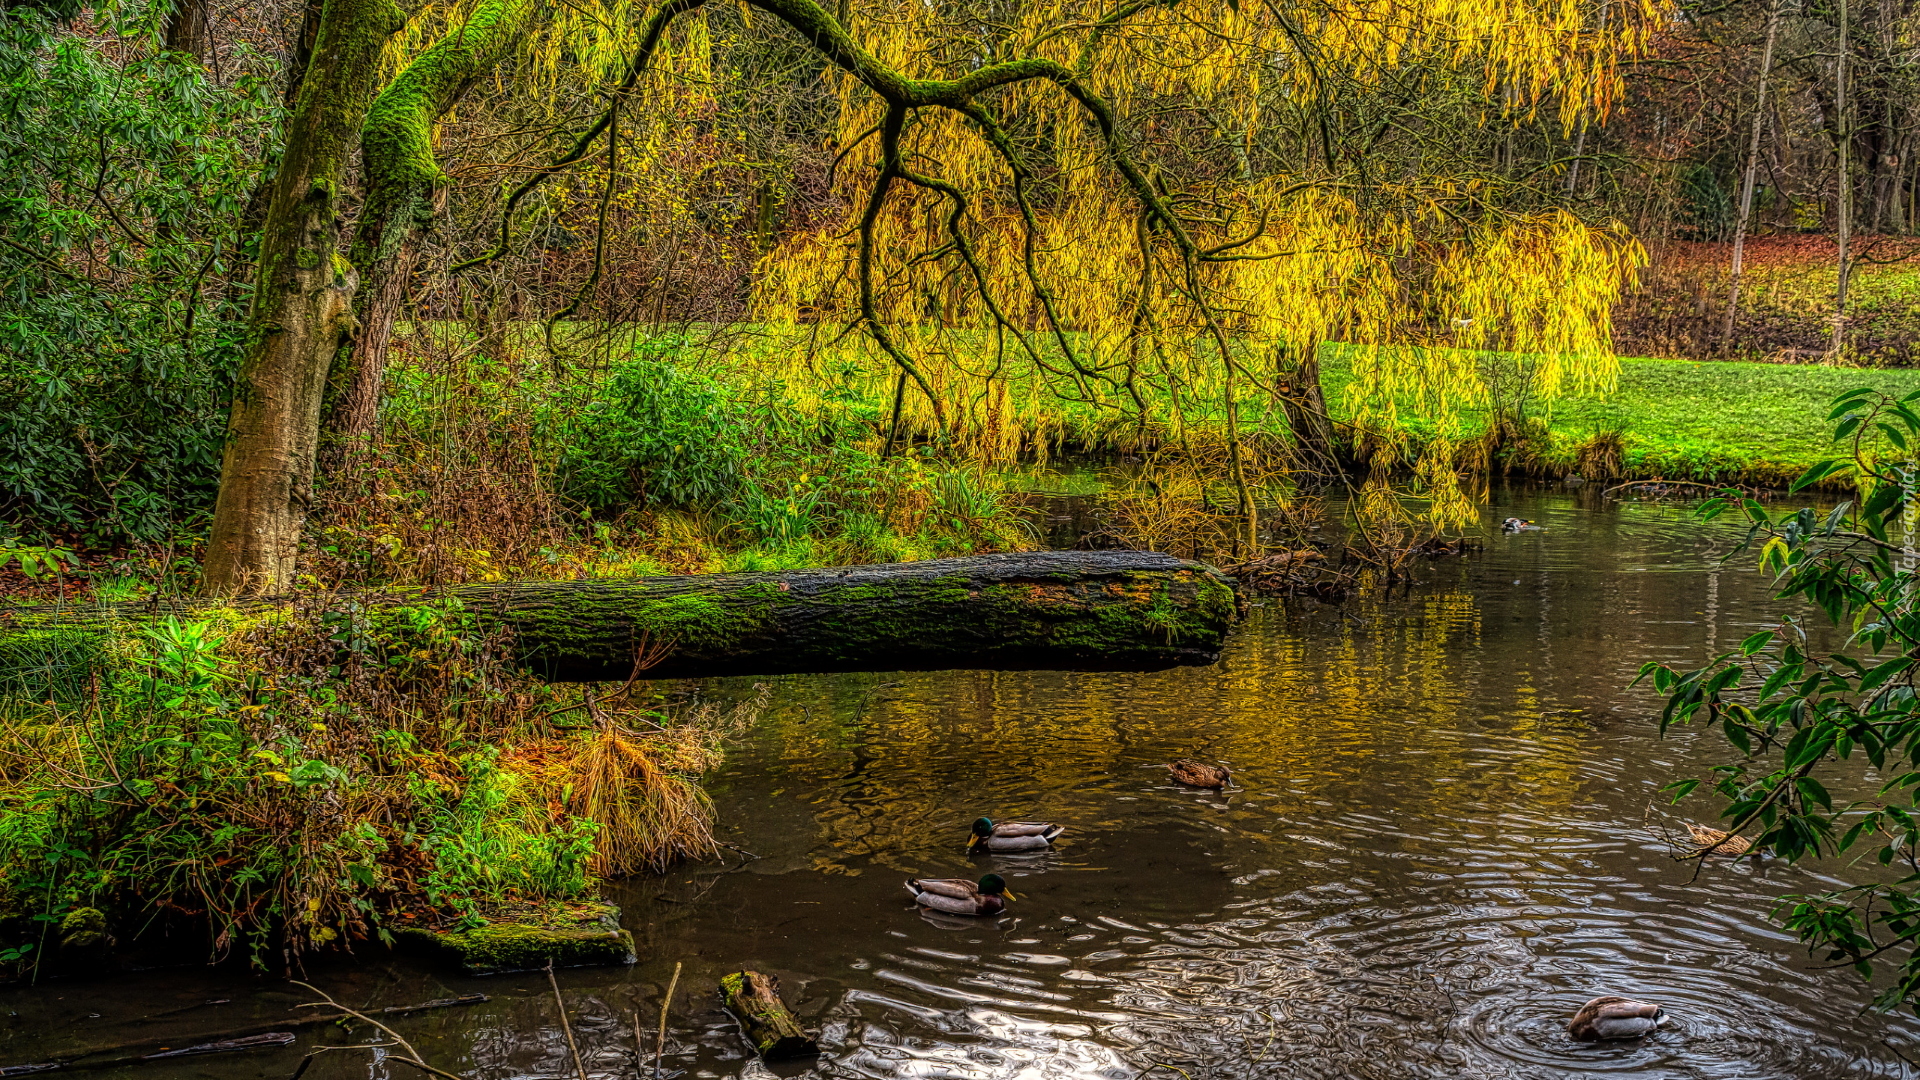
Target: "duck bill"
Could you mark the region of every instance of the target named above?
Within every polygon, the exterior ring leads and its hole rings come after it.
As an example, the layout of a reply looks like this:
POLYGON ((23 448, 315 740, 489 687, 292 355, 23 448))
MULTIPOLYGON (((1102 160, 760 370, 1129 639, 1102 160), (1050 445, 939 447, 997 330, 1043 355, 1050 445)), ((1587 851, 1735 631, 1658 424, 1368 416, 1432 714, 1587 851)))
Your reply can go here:
POLYGON ((1016 900, 1017 898, 1013 892, 1009 889, 1003 889, 1001 895, 1007 900, 1016 900))
POLYGON ((979 843, 980 839, 978 835, 970 835, 967 842, 967 849, 970 853, 975 846, 979 843))

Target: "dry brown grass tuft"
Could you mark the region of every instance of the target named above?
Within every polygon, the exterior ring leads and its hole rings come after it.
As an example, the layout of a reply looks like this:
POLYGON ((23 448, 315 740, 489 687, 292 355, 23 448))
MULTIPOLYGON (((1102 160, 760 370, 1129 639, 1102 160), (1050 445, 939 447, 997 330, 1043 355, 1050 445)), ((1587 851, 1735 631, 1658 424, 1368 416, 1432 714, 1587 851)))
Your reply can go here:
MULTIPOLYGON (((718 850, 711 832, 713 808, 698 779, 720 763, 725 739, 752 723, 766 704, 767 692, 763 686, 756 696, 727 709, 713 704, 697 706, 671 723, 654 722, 644 730, 601 715, 594 730, 571 739, 525 743, 507 750, 500 764, 523 778, 531 794, 599 826, 591 869, 598 876, 620 876, 662 870, 678 859, 711 856, 718 850)), ((634 724, 651 722, 630 710, 620 718, 634 724)))

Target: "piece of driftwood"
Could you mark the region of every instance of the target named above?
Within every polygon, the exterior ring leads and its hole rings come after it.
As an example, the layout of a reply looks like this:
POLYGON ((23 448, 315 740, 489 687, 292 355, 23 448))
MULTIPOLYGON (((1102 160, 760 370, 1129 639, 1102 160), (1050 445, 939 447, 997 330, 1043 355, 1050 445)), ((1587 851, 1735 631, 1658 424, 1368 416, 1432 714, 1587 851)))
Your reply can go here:
MULTIPOLYGON (((638 676, 647 679, 865 671, 964 669, 1150 670, 1214 663, 1238 611, 1233 580, 1210 567, 1159 553, 1049 551, 792 571, 550 582, 532 581, 464 585, 410 599, 390 596, 342 597, 363 605, 368 617, 438 596, 456 598, 481 632, 507 630, 515 659, 540 677, 557 682, 623 681, 633 676, 640 651, 662 654, 638 676)), ((41 606, 0 608, 0 674, 55 681, 63 671, 81 686, 101 655, 104 625, 206 612, 210 601, 178 604, 124 604, 56 611, 41 606)), ((47 688, 23 685, 11 690, 44 697, 47 688)))
MULTIPOLYGON (((0 1067, 0 1079, 58 1070, 96 1070, 163 1061, 181 1057, 285 1045, 296 1038, 290 1030, 348 1019, 347 1014, 335 1010, 316 1015, 288 1018, 242 1027, 232 1031, 191 1036, 167 1040, 170 1045, 143 1053, 131 1053, 127 1051, 150 1046, 158 1040, 150 1038, 137 1043, 97 1048, 62 1060, 0 1067), (188 1043, 184 1048, 174 1049, 171 1044, 188 1043)), ((489 994, 476 993, 412 1004, 386 1007, 373 1015, 397 1015, 435 1009, 482 1003, 490 1000, 489 994)))
POLYGON ((183 1057, 283 1046, 293 1042, 296 1037, 293 1032, 277 1031, 239 1038, 223 1040, 176 1049, 170 1049, 139 1056, 135 1060, 139 1062, 151 1062, 183 1057))
POLYGON ((740 1022, 743 1031, 762 1059, 770 1062, 819 1055, 818 1043, 804 1031, 781 999, 776 977, 749 970, 727 975, 721 980, 719 991, 723 1006, 740 1022))

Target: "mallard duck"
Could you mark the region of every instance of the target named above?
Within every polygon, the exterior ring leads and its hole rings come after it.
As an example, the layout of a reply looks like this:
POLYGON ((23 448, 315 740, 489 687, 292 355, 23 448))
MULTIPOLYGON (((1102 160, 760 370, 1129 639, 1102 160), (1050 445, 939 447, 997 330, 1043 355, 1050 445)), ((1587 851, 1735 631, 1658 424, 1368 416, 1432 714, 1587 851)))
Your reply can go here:
POLYGON ((1601 996, 1586 1002, 1568 1024, 1568 1034, 1576 1040, 1587 1041, 1639 1038, 1652 1032, 1663 1023, 1666 1014, 1660 1006, 1616 996, 1601 996))
POLYGON ((967 845, 970 853, 980 850, 996 853, 1027 852, 1049 849, 1052 841, 1064 833, 1064 827, 1054 823, 1021 821, 995 822, 987 817, 979 817, 973 824, 967 845))
POLYGON ((1005 901, 1014 898, 1001 875, 988 873, 976 883, 965 879, 908 879, 906 887, 918 903, 932 909, 952 914, 988 916, 1001 914, 1005 908, 1005 901))
POLYGON ((1502 524, 1502 531, 1508 533, 1517 533, 1527 531, 1543 531, 1544 527, 1539 526, 1529 519, 1520 519, 1516 517, 1508 517, 1502 524))
POLYGON ((1703 852, 1710 848, 1714 856, 1737 857, 1749 853, 1752 847, 1752 841, 1743 836, 1730 834, 1724 831, 1695 823, 1688 823, 1688 829, 1699 850, 1703 852))
POLYGON ((1193 787, 1218 790, 1227 786, 1231 779, 1230 769, 1226 766, 1207 763, 1192 759, 1182 758, 1167 764, 1166 767, 1176 782, 1193 787))

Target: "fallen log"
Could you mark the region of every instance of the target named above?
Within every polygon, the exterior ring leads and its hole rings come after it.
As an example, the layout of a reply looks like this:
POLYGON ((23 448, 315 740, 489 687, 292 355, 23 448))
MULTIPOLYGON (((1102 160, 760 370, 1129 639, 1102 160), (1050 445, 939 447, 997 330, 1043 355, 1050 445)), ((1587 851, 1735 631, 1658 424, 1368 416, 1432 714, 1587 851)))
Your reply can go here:
MULTIPOLYGON (((1211 567, 1148 551, 1020 553, 823 569, 666 577, 468 584, 411 598, 364 598, 368 611, 437 597, 456 597, 481 631, 509 630, 513 655, 536 675, 555 682, 622 681, 632 676, 639 649, 664 650, 664 657, 638 674, 650 679, 822 672, 960 669, 1150 670, 1214 663, 1238 610, 1233 581, 1211 567)), ((209 601, 174 604, 121 604, 55 612, 23 607, 0 612, 0 669, 46 670, 50 644, 70 653, 76 635, 112 619, 141 620, 208 610, 209 601), (30 657, 32 664, 12 663, 8 654, 30 657)), ((72 678, 85 674, 70 661, 55 665, 72 678)))
POLYGON ((781 998, 776 977, 749 970, 727 975, 720 981, 719 992, 723 1007, 739 1021, 745 1034, 762 1060, 771 1062, 819 1055, 818 1043, 805 1033, 781 998))

